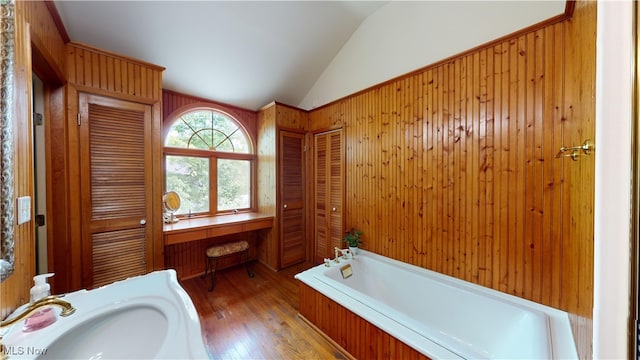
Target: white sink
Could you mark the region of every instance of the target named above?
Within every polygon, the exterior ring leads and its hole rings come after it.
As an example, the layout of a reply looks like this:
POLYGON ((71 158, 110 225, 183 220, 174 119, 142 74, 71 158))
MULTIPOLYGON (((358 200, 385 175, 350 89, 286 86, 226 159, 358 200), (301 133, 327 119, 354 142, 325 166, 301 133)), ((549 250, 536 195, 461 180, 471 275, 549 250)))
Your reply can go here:
MULTIPOLYGON (((202 339, 199 319, 193 303, 176 279, 175 270, 165 270, 129 279, 89 291, 83 290, 65 295, 63 299, 71 303, 76 309, 75 313, 67 317, 59 317, 55 323, 41 330, 26 333, 22 331, 23 322, 18 323, 3 337, 3 343, 8 350, 10 359, 200 359, 209 358, 202 339)), ((55 307, 56 313, 61 311, 55 307)))
POLYGON ((48 348, 41 359, 116 359, 137 358, 150 359, 155 358, 166 339, 169 328, 168 320, 158 308, 139 304, 108 312, 100 316, 91 318, 81 324, 79 324, 57 338, 48 348))

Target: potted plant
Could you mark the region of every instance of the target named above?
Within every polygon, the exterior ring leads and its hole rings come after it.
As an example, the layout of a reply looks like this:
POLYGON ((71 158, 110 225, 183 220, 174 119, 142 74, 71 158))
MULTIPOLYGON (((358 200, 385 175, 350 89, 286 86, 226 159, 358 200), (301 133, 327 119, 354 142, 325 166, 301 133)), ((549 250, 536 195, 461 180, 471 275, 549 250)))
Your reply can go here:
POLYGON ((362 231, 352 228, 350 230, 346 232, 344 237, 342 238, 343 242, 347 244, 352 254, 355 254, 359 245, 363 242, 362 241, 360 237, 362 235, 362 231))

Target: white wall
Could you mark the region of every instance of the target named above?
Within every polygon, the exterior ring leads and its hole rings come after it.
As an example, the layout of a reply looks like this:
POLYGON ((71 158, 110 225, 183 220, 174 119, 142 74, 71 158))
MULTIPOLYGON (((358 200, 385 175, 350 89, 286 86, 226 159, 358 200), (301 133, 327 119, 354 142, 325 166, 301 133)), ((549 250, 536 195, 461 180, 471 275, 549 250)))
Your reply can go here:
POLYGON ((594 255, 594 312, 593 359, 627 359, 627 333, 629 281, 629 258, 631 159, 632 150, 631 145, 633 53, 633 29, 632 24, 633 10, 632 1, 603 1, 598 3, 596 99, 596 153, 594 255))
POLYGON ((421 68, 526 27, 563 13, 565 9, 565 1, 392 1, 367 18, 350 38, 313 86, 298 107, 305 109, 312 109, 361 90, 421 68))

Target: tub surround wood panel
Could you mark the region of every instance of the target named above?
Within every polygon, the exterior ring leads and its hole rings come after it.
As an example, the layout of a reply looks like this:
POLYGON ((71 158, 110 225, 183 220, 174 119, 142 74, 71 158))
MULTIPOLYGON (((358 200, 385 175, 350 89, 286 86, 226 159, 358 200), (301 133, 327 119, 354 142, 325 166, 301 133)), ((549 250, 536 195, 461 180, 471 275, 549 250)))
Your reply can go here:
POLYGON ((299 281, 300 287, 300 305, 299 312, 304 319, 314 325, 327 336, 357 359, 429 359, 429 358, 390 335, 309 286, 299 281))
POLYGON ((554 158, 560 147, 578 145, 594 136, 595 30, 595 2, 579 2, 572 19, 532 29, 381 85, 310 112, 311 130, 343 127, 345 132, 346 160, 346 185, 345 224, 362 229, 367 250, 590 318, 593 294, 593 196, 594 156, 583 156, 577 161, 554 158))

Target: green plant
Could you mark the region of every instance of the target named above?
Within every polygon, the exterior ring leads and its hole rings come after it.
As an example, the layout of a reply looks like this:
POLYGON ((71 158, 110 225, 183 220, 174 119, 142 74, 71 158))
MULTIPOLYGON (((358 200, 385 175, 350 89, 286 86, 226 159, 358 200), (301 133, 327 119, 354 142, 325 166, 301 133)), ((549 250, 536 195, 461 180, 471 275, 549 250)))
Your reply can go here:
POLYGON ((362 235, 362 232, 356 229, 352 228, 350 230, 345 233, 345 235, 342 240, 345 243, 350 247, 358 247, 358 245, 362 243, 362 240, 360 239, 360 235, 362 235))

